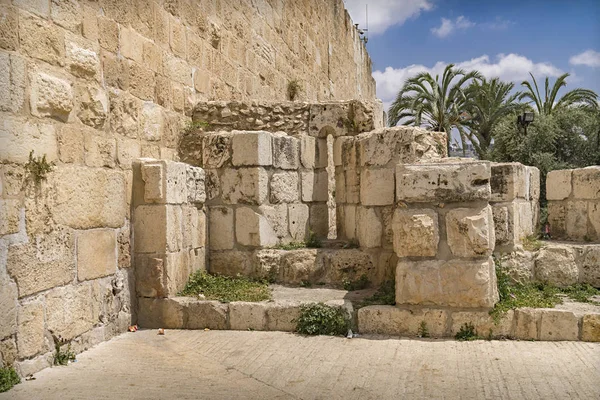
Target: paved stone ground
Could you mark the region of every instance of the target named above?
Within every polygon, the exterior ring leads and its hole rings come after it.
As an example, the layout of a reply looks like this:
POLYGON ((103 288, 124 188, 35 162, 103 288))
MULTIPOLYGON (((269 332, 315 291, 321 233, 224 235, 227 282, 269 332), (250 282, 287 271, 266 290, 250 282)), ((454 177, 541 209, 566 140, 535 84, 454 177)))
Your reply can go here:
POLYGON ((213 331, 168 331, 165 336, 158 336, 155 331, 143 331, 121 335, 78 356, 78 362, 65 367, 47 369, 37 374, 37 380, 22 383, 9 392, 0 395, 0 399, 293 399, 459 399, 600 399, 600 344, 577 342, 550 342, 484 341, 469 342, 414 340, 376 337, 348 339, 327 337, 305 337, 279 332, 213 331))

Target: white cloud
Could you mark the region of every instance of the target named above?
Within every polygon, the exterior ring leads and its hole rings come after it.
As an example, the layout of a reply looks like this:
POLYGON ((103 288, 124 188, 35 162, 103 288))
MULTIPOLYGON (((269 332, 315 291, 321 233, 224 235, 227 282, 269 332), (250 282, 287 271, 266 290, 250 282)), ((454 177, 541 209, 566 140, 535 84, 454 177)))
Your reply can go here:
POLYGON ((505 20, 498 16, 497 16, 493 22, 487 22, 479 24, 482 28, 493 30, 502 30, 506 29, 510 26, 515 24, 515 22, 509 20, 505 20))
POLYGON ((428 11, 434 8, 432 0, 380 0, 376 1, 360 0, 344 0, 346 8, 351 16, 354 23, 358 23, 361 28, 366 28, 365 5, 368 4, 368 15, 369 35, 383 34, 389 27, 396 25, 401 25, 410 18, 416 17, 423 11, 428 11))
POLYGON ((573 65, 583 65, 591 67, 600 67, 600 52, 595 51, 590 49, 574 56, 570 57, 569 63, 573 65))
MULTIPOLYGON (((519 84, 524 80, 530 79, 529 72, 533 74, 539 82, 545 76, 555 77, 561 75, 563 71, 549 63, 536 63, 522 55, 512 54, 497 54, 495 62, 490 61, 489 56, 485 55, 465 61, 456 63, 456 66, 467 71, 477 70, 487 78, 498 77, 503 80, 515 82, 519 84)), ((422 65, 412 65, 402 68, 387 67, 384 71, 373 71, 373 76, 376 81, 377 89, 377 96, 383 100, 386 111, 393 101, 405 80, 421 72, 429 72, 433 77, 437 74, 441 75, 447 63, 439 62, 430 67, 422 65)))
POLYGON ((475 26, 475 24, 463 16, 458 16, 454 22, 451 20, 445 18, 441 18, 441 24, 439 27, 431 29, 431 32, 435 35, 441 38, 447 37, 450 34, 457 29, 461 29, 464 30, 475 26))

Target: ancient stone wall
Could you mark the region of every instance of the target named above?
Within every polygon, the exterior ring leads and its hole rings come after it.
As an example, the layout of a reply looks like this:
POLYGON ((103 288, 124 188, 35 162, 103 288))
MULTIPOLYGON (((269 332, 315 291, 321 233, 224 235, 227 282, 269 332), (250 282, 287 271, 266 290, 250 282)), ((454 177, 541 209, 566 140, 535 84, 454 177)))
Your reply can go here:
POLYGON ((546 182, 548 206, 548 221, 552 239, 591 242, 600 242, 600 166, 594 166, 580 169, 552 171, 548 173, 546 182))
POLYGON ((178 136, 191 119, 194 104, 201 100, 287 100, 287 83, 296 79, 302 89, 297 99, 307 101, 355 99, 374 100, 375 88, 368 55, 341 1, 258 1, 190 0, 166 1, 122 0, 74 1, 17 1, 0 3, 0 352, 4 363, 15 362, 21 373, 28 374, 49 365, 55 336, 72 342, 75 352, 123 332, 134 319, 134 279, 130 254, 130 213, 133 176, 132 161, 140 157, 175 160, 178 136), (34 157, 43 157, 55 167, 38 184, 27 166, 31 150, 34 157))

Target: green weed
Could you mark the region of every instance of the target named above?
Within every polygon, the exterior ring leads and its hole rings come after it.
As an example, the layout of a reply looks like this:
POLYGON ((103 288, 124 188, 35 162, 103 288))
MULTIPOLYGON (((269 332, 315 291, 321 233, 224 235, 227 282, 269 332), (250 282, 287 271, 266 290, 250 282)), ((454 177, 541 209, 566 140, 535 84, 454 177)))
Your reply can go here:
POLYGON ((327 335, 331 336, 340 335, 345 335, 350 325, 350 323, 345 312, 342 308, 330 306, 322 303, 301 305, 301 314, 297 321, 297 327, 296 331, 301 334, 312 335, 327 335))
POLYGON ((430 336, 427 324, 425 321, 421 321, 420 325, 418 329, 417 336, 423 338, 427 338, 430 336))
POLYGON ((5 367, 0 369, 0 393, 5 392, 11 389, 12 387, 21 382, 20 378, 16 372, 13 367, 5 367))
POLYGON ((351 281, 346 279, 342 282, 344 290, 351 291, 361 290, 364 289, 369 286, 370 282, 368 278, 365 274, 362 274, 358 279, 351 281))
POLYGON ((307 248, 321 248, 322 246, 322 240, 311 230, 309 230, 309 233, 308 238, 305 243, 307 248))
POLYGON ((32 150, 29 155, 29 160, 25 166, 26 170, 33 179, 36 184, 39 184, 42 180, 46 180, 47 174, 52 171, 53 167, 55 166, 55 162, 48 163, 46 159, 46 153, 41 157, 34 157, 34 151, 32 150))
POLYGON ((272 299, 271 291, 266 281, 260 281, 241 276, 231 277, 216 275, 210 275, 203 271, 198 271, 191 275, 185 287, 179 294, 185 296, 196 296, 202 293, 207 300, 217 300, 222 302, 243 301, 255 302, 272 299))
POLYGON ((377 292, 371 296, 363 300, 357 307, 358 308, 367 306, 372 305, 395 305, 395 280, 389 280, 382 283, 377 292))
POLYGON ((55 346, 54 365, 68 365, 69 361, 75 361, 76 358, 75 353, 71 352, 71 347, 70 343, 66 345, 66 350, 62 349, 64 342, 62 345, 60 341, 56 341, 55 346))
POLYGON ((287 89, 288 98, 290 101, 294 101, 297 96, 302 92, 302 88, 299 81, 295 79, 288 82, 287 89))
POLYGON ((455 339, 461 341, 468 341, 477 340, 481 338, 478 336, 474 326, 472 323, 464 323, 461 327, 459 331, 455 336, 455 339))

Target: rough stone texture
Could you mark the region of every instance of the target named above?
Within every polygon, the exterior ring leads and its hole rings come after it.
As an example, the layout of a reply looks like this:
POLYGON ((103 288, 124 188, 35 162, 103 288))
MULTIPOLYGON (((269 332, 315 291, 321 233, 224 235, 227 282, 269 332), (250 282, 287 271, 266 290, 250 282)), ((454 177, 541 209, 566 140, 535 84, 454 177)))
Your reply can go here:
POLYGON ((209 301, 211 302, 201 301, 198 302, 192 301, 186 307, 187 320, 186 327, 188 329, 227 329, 227 314, 229 308, 227 304, 223 304, 217 301, 209 301))
POLYGON ((303 240, 306 234, 309 215, 309 209, 307 205, 303 204, 288 204, 288 214, 289 232, 291 236, 294 240, 303 240))
POLYGON ((548 200, 562 200, 567 198, 571 195, 572 191, 572 184, 571 179, 573 170, 556 170, 548 172, 546 179, 546 195, 548 200))
POLYGON ((381 221, 374 208, 359 207, 357 210, 357 237, 360 244, 363 247, 371 248, 380 247, 382 242, 382 229, 383 229, 381 221))
POLYGON ((302 201, 307 202, 323 202, 328 201, 328 173, 322 170, 318 172, 308 171, 310 172, 301 172, 301 179, 302 201))
POLYGON ((47 350, 45 341, 44 318, 44 305, 40 302, 29 302, 21 305, 19 309, 19 327, 17 337, 17 344, 19 351, 19 357, 24 358, 28 358, 33 356, 44 350, 47 350))
POLYGON ((573 170, 573 196, 578 199, 595 200, 600 199, 600 166, 593 166, 585 168, 577 169, 573 170))
POLYGON ((588 314, 583 317, 582 324, 582 331, 581 340, 591 342, 600 342, 600 314, 588 314))
POLYGON ((398 261, 396 273, 396 304, 427 305, 459 307, 472 307, 491 308, 498 300, 498 295, 494 270, 494 264, 491 258, 485 261, 435 260, 414 262, 410 261, 398 261))
POLYGON ((11 199, 5 200, 0 198, 0 235, 6 235, 11 234, 18 233, 19 229, 19 225, 21 214, 21 205, 19 200, 11 199))
POLYGON ((107 276, 115 273, 117 266, 117 249, 116 234, 115 230, 105 229, 91 230, 80 232, 77 236, 77 272, 78 280, 81 281, 107 276))
POLYGON ((358 310, 358 320, 359 332, 365 334, 369 333, 380 334, 406 336, 417 336, 423 322, 425 323, 431 337, 443 337, 445 334, 448 314, 445 310, 429 309, 402 309, 392 306, 384 306, 379 305, 363 307, 358 310))
POLYGON ((256 246, 267 247, 275 245, 277 242, 277 237, 275 232, 265 217, 257 213, 249 207, 241 207, 236 210, 235 220, 236 218, 236 239, 239 244, 246 246, 256 246))
POLYGON ((579 282, 588 284, 594 287, 600 287, 600 248, 599 244, 594 246, 590 246, 584 250, 583 255, 578 259, 579 263, 579 282))
POLYGON ((262 168, 243 168, 239 169, 227 169, 222 173, 220 185, 222 192, 222 198, 225 203, 230 204, 261 204, 265 202, 268 194, 268 176, 266 171, 262 168))
POLYGON ((41 72, 32 77, 32 89, 30 101, 32 112, 35 116, 49 116, 57 118, 64 121, 68 119, 70 113, 73 108, 73 96, 71 86, 69 82, 54 76, 41 72))
POLYGON ((273 163, 271 144, 271 135, 267 132, 243 132, 233 131, 232 146, 233 151, 232 162, 234 166, 267 166, 273 163))
POLYGON ((298 168, 300 164, 299 159, 299 140, 293 137, 281 135, 273 136, 273 166, 277 168, 294 170, 298 168))
POLYGON ((363 206, 373 206, 390 205, 394 203, 394 193, 395 189, 394 170, 387 168, 385 169, 366 169, 361 173, 360 184, 360 200, 363 206))
POLYGON ((515 310, 515 319, 513 335, 515 339, 526 340, 539 340, 539 330, 543 309, 523 308, 519 308, 515 310))
POLYGON ((233 302, 229 303, 229 317, 230 329, 235 330, 267 330, 267 308, 265 303, 233 302))
POLYGON ((143 253, 163 253, 167 251, 174 252, 179 251, 182 247, 182 235, 181 226, 183 219, 182 210, 180 206, 172 205, 144 205, 136 208, 134 214, 134 228, 135 246, 136 252, 143 253))
POLYGON ((209 224, 209 242, 211 250, 221 250, 232 249, 234 244, 234 212, 231 208, 225 207, 210 207, 208 216, 209 224))
POLYGON ((292 332, 296 331, 297 325, 297 321, 300 316, 301 312, 300 304, 293 302, 284 302, 278 301, 277 303, 271 304, 267 307, 267 330, 272 331, 281 331, 292 332))
POLYGON ((575 262, 575 254, 572 248, 564 245, 551 245, 541 249, 535 260, 535 277, 538 281, 559 286, 568 286, 578 282, 579 273, 578 268, 575 262))
POLYGON ((17 289, 17 285, 14 283, 6 281, 0 281, 2 290, 0 293, 0 338, 4 338, 17 332, 17 300, 18 294, 17 289))
POLYGON ((209 251, 209 273, 231 276, 235 276, 239 274, 249 276, 252 272, 252 266, 251 253, 247 251, 220 251, 222 252, 209 251))
POLYGON ((520 250, 518 251, 502 255, 500 260, 503 269, 509 276, 512 280, 514 282, 523 284, 532 281, 534 277, 535 263, 535 254, 528 251, 520 250))
POLYGON ((30 152, 33 150, 36 157, 45 154, 48 163, 58 160, 58 151, 56 137, 56 131, 53 125, 44 123, 37 123, 33 121, 25 121, 24 120, 8 117, 2 120, 0 124, 0 157, 4 160, 24 164, 28 162, 30 152))
POLYGON ((298 186, 299 188, 298 173, 296 172, 277 172, 272 175, 270 185, 270 200, 272 204, 283 203, 288 203, 297 202, 299 199, 299 193, 298 186))
POLYGON ((506 312, 497 323, 488 312, 456 312, 452 313, 452 318, 451 335, 455 336, 465 324, 473 324, 477 335, 486 338, 506 338, 512 336, 512 332, 514 313, 513 309, 506 312))
POLYGON ((492 195, 491 196, 491 201, 499 202, 500 201, 511 201, 517 198, 529 199, 529 179, 530 175, 528 169, 525 165, 518 163, 493 163, 491 166, 491 177, 490 182, 492 195))
POLYGON ((439 240, 438 215, 433 209, 405 209, 397 208, 394 213, 392 225, 394 250, 399 257, 432 257, 437 255, 439 240))
POLYGON ((156 328, 179 329, 184 328, 184 308, 177 298, 142 298, 138 299, 139 308, 138 311, 138 325, 142 328, 156 328))
POLYGON ((89 285, 80 285, 78 286, 71 286, 61 287, 53 289, 46 294, 46 321, 48 330, 56 336, 65 340, 69 340, 83 333, 91 328, 95 322, 92 317, 92 304, 91 291, 89 285))
POLYGON ((446 162, 448 163, 397 165, 396 170, 396 200, 407 202, 456 202, 482 200, 489 200, 491 194, 490 183, 490 164, 486 162, 446 162))
POLYGON ((567 340, 578 340, 579 336, 579 328, 578 324, 579 320, 572 312, 555 310, 549 310, 545 309, 542 313, 541 317, 540 334, 539 339, 548 341, 567 340))
POLYGON ((463 208, 453 209, 446 214, 446 228, 448 244, 453 255, 457 257, 473 257, 490 255, 494 248, 495 244, 495 240, 492 211, 489 205, 481 209, 463 208))

